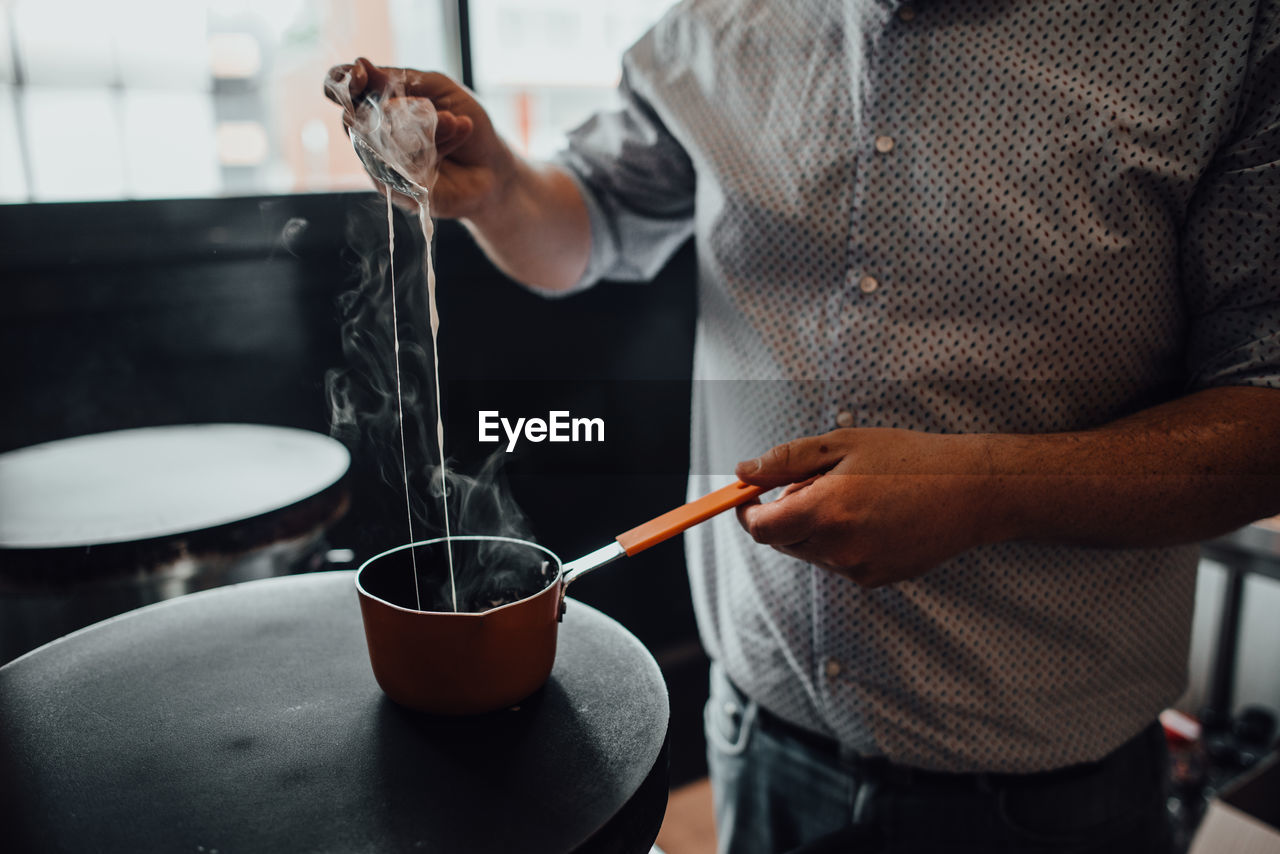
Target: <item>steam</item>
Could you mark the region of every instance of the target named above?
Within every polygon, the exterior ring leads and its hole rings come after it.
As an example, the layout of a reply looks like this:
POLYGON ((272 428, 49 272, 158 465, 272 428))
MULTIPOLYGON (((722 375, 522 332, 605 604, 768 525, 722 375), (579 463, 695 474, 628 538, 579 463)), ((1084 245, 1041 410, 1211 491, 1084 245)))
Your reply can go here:
POLYGON ((293 217, 286 221, 281 231, 281 244, 289 254, 297 256, 296 245, 301 239, 309 224, 305 218, 293 217))
MULTIPOLYGON (((494 535, 531 540, 529 524, 511 496, 501 471, 502 453, 496 451, 474 476, 453 470, 438 456, 435 432, 438 371, 432 358, 430 294, 424 282, 434 282, 429 255, 431 224, 425 203, 436 172, 434 107, 425 99, 398 97, 394 92, 352 104, 346 80, 328 80, 326 85, 344 107, 352 134, 359 134, 392 168, 424 190, 419 194, 421 231, 410 262, 393 268, 387 219, 372 208, 352 215, 347 228, 348 242, 356 254, 357 287, 338 298, 346 368, 330 371, 325 380, 333 435, 358 451, 371 453, 383 482, 406 496, 411 524, 418 540, 444 536, 447 518, 450 535, 494 535), (399 321, 399 406, 397 400, 396 355, 393 317, 399 321)), ((534 592, 547 584, 539 553, 530 548, 496 542, 453 549, 457 610, 481 610, 534 592)), ((420 550, 415 569, 423 610, 453 610, 454 601, 444 549, 420 550)))
MULTIPOLYGON (((545 568, 541 553, 527 547, 499 541, 479 541, 476 545, 454 551, 455 580, 460 610, 482 610, 532 594, 554 580, 543 577, 545 568)), ((498 450, 488 458, 473 477, 447 468, 445 474, 453 536, 496 535, 532 542, 532 533, 527 519, 512 497, 501 468, 506 455, 498 450)), ((431 608, 438 603, 449 602, 448 578, 430 587, 430 600, 424 594, 424 607, 431 608)), ((428 476, 433 502, 441 502, 440 477, 428 476)))
POLYGON ((327 77, 325 83, 326 91, 343 107, 348 133, 361 139, 389 165, 423 191, 423 197, 434 184, 438 165, 434 140, 438 114, 429 98, 406 97, 402 82, 394 81, 390 91, 372 94, 354 103, 350 95, 350 71, 337 78, 327 77))

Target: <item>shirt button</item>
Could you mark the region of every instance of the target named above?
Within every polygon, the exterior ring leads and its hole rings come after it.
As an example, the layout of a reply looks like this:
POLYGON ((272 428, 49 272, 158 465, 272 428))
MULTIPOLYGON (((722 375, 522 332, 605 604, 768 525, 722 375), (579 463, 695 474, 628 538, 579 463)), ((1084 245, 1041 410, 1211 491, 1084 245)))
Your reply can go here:
POLYGON ((868 276, 863 276, 860 280, 859 287, 862 292, 869 294, 877 290, 879 283, 874 277, 868 276))
POLYGON ((915 17, 915 10, 910 6, 903 6, 898 11, 898 17, 905 22, 911 22, 915 17))
POLYGON ((852 427, 854 423, 854 417, 852 413, 848 411, 840 411, 837 415, 835 420, 838 426, 847 428, 848 427, 852 427))
POLYGON ((828 678, 834 678, 838 676, 841 671, 842 667, 839 661, 834 658, 828 658, 825 663, 825 672, 828 678))
POLYGON ((887 153, 893 150, 895 143, 892 137, 886 136, 877 136, 874 142, 874 146, 877 151, 881 153, 887 153))

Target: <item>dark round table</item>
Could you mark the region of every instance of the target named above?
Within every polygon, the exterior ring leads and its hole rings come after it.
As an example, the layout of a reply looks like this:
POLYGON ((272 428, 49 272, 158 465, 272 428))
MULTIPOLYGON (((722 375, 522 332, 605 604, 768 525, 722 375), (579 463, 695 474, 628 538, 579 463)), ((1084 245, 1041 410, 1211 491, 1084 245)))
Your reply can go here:
POLYGON ((470 718, 435 717, 405 710, 383 697, 370 671, 351 572, 327 572, 263 580, 190 595, 130 612, 44 646, 0 668, 0 834, 5 851, 130 852, 492 852, 649 851, 666 805, 668 698, 659 668, 643 646, 614 620, 579 602, 569 601, 552 676, 544 688, 514 709, 470 718))

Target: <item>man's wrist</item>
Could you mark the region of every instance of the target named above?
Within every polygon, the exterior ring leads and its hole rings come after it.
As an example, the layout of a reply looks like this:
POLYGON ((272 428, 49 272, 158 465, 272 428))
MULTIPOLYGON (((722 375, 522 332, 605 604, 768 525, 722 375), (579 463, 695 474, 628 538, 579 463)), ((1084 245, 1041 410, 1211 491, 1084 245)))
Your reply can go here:
POLYGON ((1022 505, 1027 499, 1024 490, 1026 486, 1025 479, 1008 475, 1017 465, 1009 458, 1017 452, 1016 443, 1009 441, 1011 437, 999 434, 973 434, 968 436, 972 487, 969 499, 972 503, 974 533, 977 546, 991 545, 1022 538, 1025 516, 1022 505))
POLYGON ((586 205, 577 185, 569 175, 552 164, 532 164, 512 154, 510 175, 502 179, 478 212, 464 221, 492 262, 511 278, 535 290, 550 293, 565 292, 580 280, 588 264, 590 251, 590 224, 586 205))
POLYGON ((463 218, 465 226, 482 236, 502 234, 514 226, 520 217, 518 200, 522 182, 529 180, 527 164, 515 154, 511 154, 506 168, 494 167, 494 186, 474 211, 463 218))

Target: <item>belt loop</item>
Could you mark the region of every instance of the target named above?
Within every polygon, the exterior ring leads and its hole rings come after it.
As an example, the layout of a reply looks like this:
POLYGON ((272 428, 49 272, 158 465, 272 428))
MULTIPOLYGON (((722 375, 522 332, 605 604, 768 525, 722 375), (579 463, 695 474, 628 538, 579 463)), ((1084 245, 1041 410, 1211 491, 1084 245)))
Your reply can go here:
POLYGON ((876 778, 871 778, 859 772, 855 772, 856 776, 855 791, 851 819, 851 824, 869 824, 872 819, 872 805, 881 786, 880 780, 876 778))
POLYGON ((713 740, 721 751, 731 756, 741 755, 746 749, 756 723, 759 707, 756 701, 747 697, 730 679, 718 663, 712 662, 710 695, 704 709, 704 729, 708 739, 713 740), (735 713, 740 715, 733 741, 722 732, 716 722, 717 717, 728 714, 728 710, 718 704, 734 705, 735 713), (721 687, 728 697, 717 691, 717 687, 721 687))

